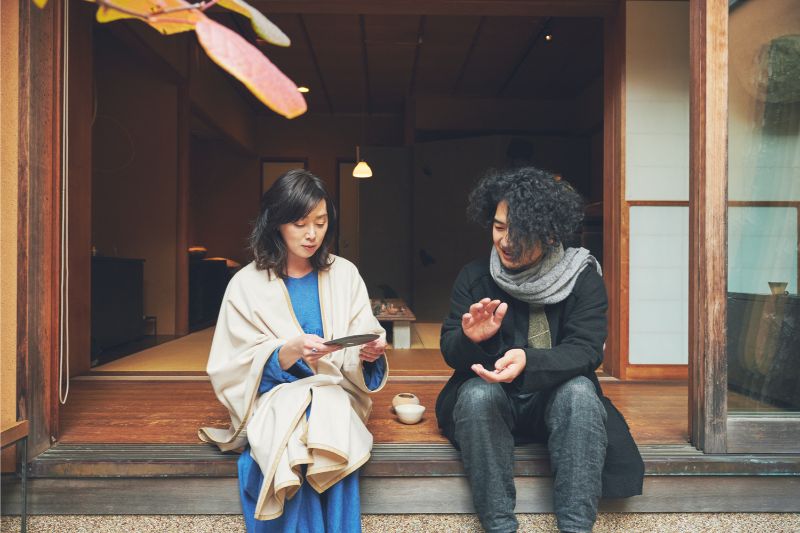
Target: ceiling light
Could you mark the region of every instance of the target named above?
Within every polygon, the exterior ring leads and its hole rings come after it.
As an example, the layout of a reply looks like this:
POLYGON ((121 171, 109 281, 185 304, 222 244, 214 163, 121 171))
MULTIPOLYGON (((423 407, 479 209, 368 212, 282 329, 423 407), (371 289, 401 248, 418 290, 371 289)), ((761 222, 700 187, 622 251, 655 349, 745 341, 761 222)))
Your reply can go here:
POLYGON ((550 33, 546 34, 544 38, 545 38, 546 41, 552 41, 553 37, 552 34, 548 34, 550 33))
POLYGON ((309 88, 304 86, 301 86, 296 89, 301 93, 306 93, 310 92, 310 90, 309 88))
POLYGON ((360 147, 356 146, 357 152, 356 156, 357 164, 353 170, 353 176, 357 178, 369 178, 373 176, 372 170, 367 163, 360 158, 360 147))
POLYGON ((353 171, 353 176, 357 178, 369 178, 373 176, 372 171, 368 164, 364 161, 360 161, 356 166, 353 171))

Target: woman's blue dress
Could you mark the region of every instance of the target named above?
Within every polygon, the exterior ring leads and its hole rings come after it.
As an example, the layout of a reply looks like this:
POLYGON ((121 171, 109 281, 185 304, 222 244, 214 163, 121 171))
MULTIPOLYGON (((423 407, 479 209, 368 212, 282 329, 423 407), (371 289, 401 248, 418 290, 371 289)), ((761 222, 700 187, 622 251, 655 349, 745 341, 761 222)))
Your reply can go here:
MULTIPOLYGON (((344 478, 320 495, 304 481, 293 498, 286 501, 283 514, 276 519, 264 521, 254 519, 255 506, 263 480, 263 475, 258 465, 251 456, 249 445, 240 456, 238 463, 239 487, 245 521, 248 533, 289 532, 317 533, 332 532, 357 532, 361 531, 360 518, 360 502, 357 471, 344 478)), ((294 312, 304 332, 324 337, 319 299, 317 271, 313 271, 302 278, 289 278, 285 280, 294 312)), ((280 369, 278 358, 279 349, 274 352, 265 366, 259 389, 260 395, 281 383, 292 382, 314 374, 302 358, 287 370, 280 369)), ((374 363, 363 363, 365 382, 372 391, 381 384, 386 366, 383 356, 374 363)))

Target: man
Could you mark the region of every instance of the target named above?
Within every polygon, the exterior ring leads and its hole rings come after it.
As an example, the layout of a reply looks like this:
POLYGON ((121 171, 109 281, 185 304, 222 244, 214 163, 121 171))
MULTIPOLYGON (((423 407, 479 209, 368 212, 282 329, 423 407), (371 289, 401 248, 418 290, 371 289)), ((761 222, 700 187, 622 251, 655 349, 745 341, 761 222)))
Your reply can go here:
POLYGON ((584 248, 563 248, 562 243, 576 230, 582 219, 582 200, 569 184, 544 171, 529 167, 491 173, 481 180, 470 195, 469 215, 480 224, 492 227, 493 245, 490 256, 464 266, 453 287, 450 312, 442 327, 441 348, 447 364, 456 370, 437 399, 436 412, 440 428, 460 451, 472 490, 474 504, 484 529, 493 532, 515 531, 518 525, 514 513, 516 495, 513 478, 513 450, 515 443, 537 441, 546 443, 554 476, 554 504, 559 530, 567 532, 591 532, 600 497, 626 497, 642 493, 643 463, 623 418, 601 391, 595 372, 602 362, 607 329, 607 298, 599 263, 584 248))

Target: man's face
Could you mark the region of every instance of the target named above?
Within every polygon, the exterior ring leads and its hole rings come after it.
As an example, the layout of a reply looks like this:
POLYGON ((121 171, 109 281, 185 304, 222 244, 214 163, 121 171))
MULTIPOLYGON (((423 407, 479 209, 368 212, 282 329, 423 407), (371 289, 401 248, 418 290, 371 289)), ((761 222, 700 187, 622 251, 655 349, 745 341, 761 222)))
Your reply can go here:
POLYGON ((529 249, 524 250, 519 259, 514 259, 511 252, 512 248, 511 244, 508 239, 508 203, 503 199, 497 206, 492 228, 493 242, 501 261, 502 265, 509 270, 520 270, 531 266, 538 262, 543 256, 542 243, 538 241, 529 249))

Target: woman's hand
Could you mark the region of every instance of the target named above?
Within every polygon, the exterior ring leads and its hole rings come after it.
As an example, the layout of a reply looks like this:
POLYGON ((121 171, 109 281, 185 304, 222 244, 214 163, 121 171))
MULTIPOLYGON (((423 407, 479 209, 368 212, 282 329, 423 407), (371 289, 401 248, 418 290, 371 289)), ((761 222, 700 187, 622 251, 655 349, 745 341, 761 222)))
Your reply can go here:
POLYGON ((508 309, 508 305, 500 300, 492 300, 485 298, 470 306, 469 311, 462 316, 462 329, 467 337, 474 342, 477 343, 487 340, 496 334, 508 309))
POLYGON ((495 367, 494 371, 489 371, 479 364, 472 365, 472 370, 480 377, 489 383, 497 383, 501 382, 510 383, 524 370, 526 363, 526 355, 523 349, 516 348, 509 350, 499 359, 495 363, 495 367))
POLYGON ((387 343, 383 338, 379 338, 361 346, 359 357, 362 361, 373 362, 380 358, 384 354, 387 343))
POLYGON ((329 353, 339 350, 342 347, 333 345, 324 345, 325 339, 316 335, 304 334, 293 338, 286 342, 281 348, 279 352, 279 362, 282 369, 287 370, 297 362, 301 358, 314 369, 318 360, 329 353))

